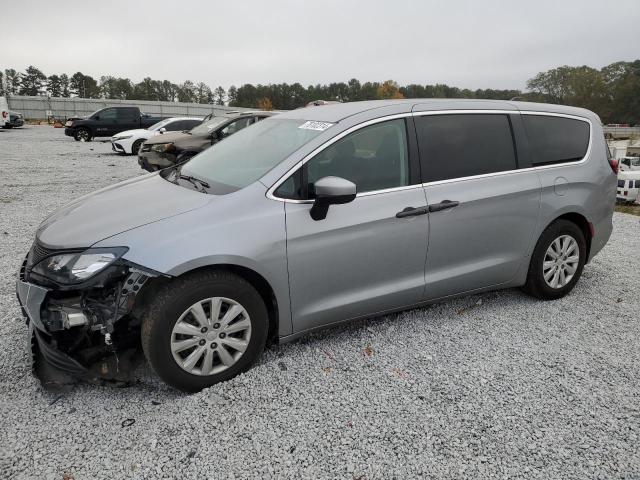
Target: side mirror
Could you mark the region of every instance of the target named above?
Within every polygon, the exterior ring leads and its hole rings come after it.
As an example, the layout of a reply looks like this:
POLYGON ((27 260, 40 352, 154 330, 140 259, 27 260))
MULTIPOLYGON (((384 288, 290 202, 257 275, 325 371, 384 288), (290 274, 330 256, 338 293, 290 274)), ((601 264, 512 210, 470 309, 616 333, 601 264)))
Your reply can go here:
POLYGON ((160 135, 161 134, 164 134, 166 132, 166 128, 165 127, 161 127, 159 130, 160 135))
POLYGON ((94 120, 100 120, 100 116, 98 115, 96 115, 92 118, 94 118, 94 120))
POLYGON ((315 200, 310 212, 312 219, 316 221, 325 219, 330 205, 344 204, 349 203, 355 199, 357 191, 354 183, 341 177, 327 176, 316 181, 314 186, 315 190, 315 200))

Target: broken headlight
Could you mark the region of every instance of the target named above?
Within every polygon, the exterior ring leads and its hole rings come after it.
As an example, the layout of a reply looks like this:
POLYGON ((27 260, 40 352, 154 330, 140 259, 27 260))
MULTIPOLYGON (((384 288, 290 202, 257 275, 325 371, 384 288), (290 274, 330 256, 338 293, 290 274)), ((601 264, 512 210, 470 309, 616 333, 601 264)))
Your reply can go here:
POLYGON ((129 250, 125 247, 115 247, 113 248, 100 248, 90 249, 80 252, 74 252, 62 253, 48 257, 37 264, 33 267, 32 272, 59 283, 64 284, 72 284, 82 282, 90 278, 112 264, 129 250))
POLYGON ((175 148, 173 143, 164 143, 160 144, 154 144, 151 146, 151 150, 155 152, 162 153, 170 152, 174 150, 175 148))

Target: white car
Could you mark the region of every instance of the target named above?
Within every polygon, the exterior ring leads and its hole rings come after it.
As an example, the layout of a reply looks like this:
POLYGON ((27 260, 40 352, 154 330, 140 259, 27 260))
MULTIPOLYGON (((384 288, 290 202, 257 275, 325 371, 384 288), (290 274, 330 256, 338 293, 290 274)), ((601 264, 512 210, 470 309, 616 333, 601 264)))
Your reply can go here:
POLYGON ((120 153, 136 155, 141 145, 150 138, 168 131, 187 131, 203 122, 201 117, 172 117, 161 121, 151 126, 147 129, 137 129, 121 132, 115 135, 111 138, 111 142, 113 151, 120 153))

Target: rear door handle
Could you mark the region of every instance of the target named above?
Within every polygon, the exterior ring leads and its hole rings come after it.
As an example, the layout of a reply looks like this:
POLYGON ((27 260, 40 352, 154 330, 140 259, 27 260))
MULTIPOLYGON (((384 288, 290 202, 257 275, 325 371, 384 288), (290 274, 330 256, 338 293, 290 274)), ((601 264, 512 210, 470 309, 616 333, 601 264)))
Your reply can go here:
POLYGON ((396 213, 396 218, 403 218, 413 216, 423 215, 427 213, 428 213, 428 209, 425 205, 424 207, 416 207, 418 208, 411 207, 407 207, 400 212, 396 213))
POLYGON ((460 202, 456 201, 444 200, 442 202, 435 204, 429 205, 428 210, 430 212, 436 212, 451 208, 458 206, 460 202))

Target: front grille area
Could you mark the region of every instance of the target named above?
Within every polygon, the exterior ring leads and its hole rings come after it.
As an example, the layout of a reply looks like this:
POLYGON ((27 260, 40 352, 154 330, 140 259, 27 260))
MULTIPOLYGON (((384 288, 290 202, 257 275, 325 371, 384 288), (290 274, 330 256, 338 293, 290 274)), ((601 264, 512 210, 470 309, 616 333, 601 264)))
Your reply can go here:
POLYGON ((27 257, 27 267, 31 267, 39 262, 43 259, 55 253, 55 250, 44 248, 46 247, 41 246, 38 242, 34 242, 34 243, 27 257))

